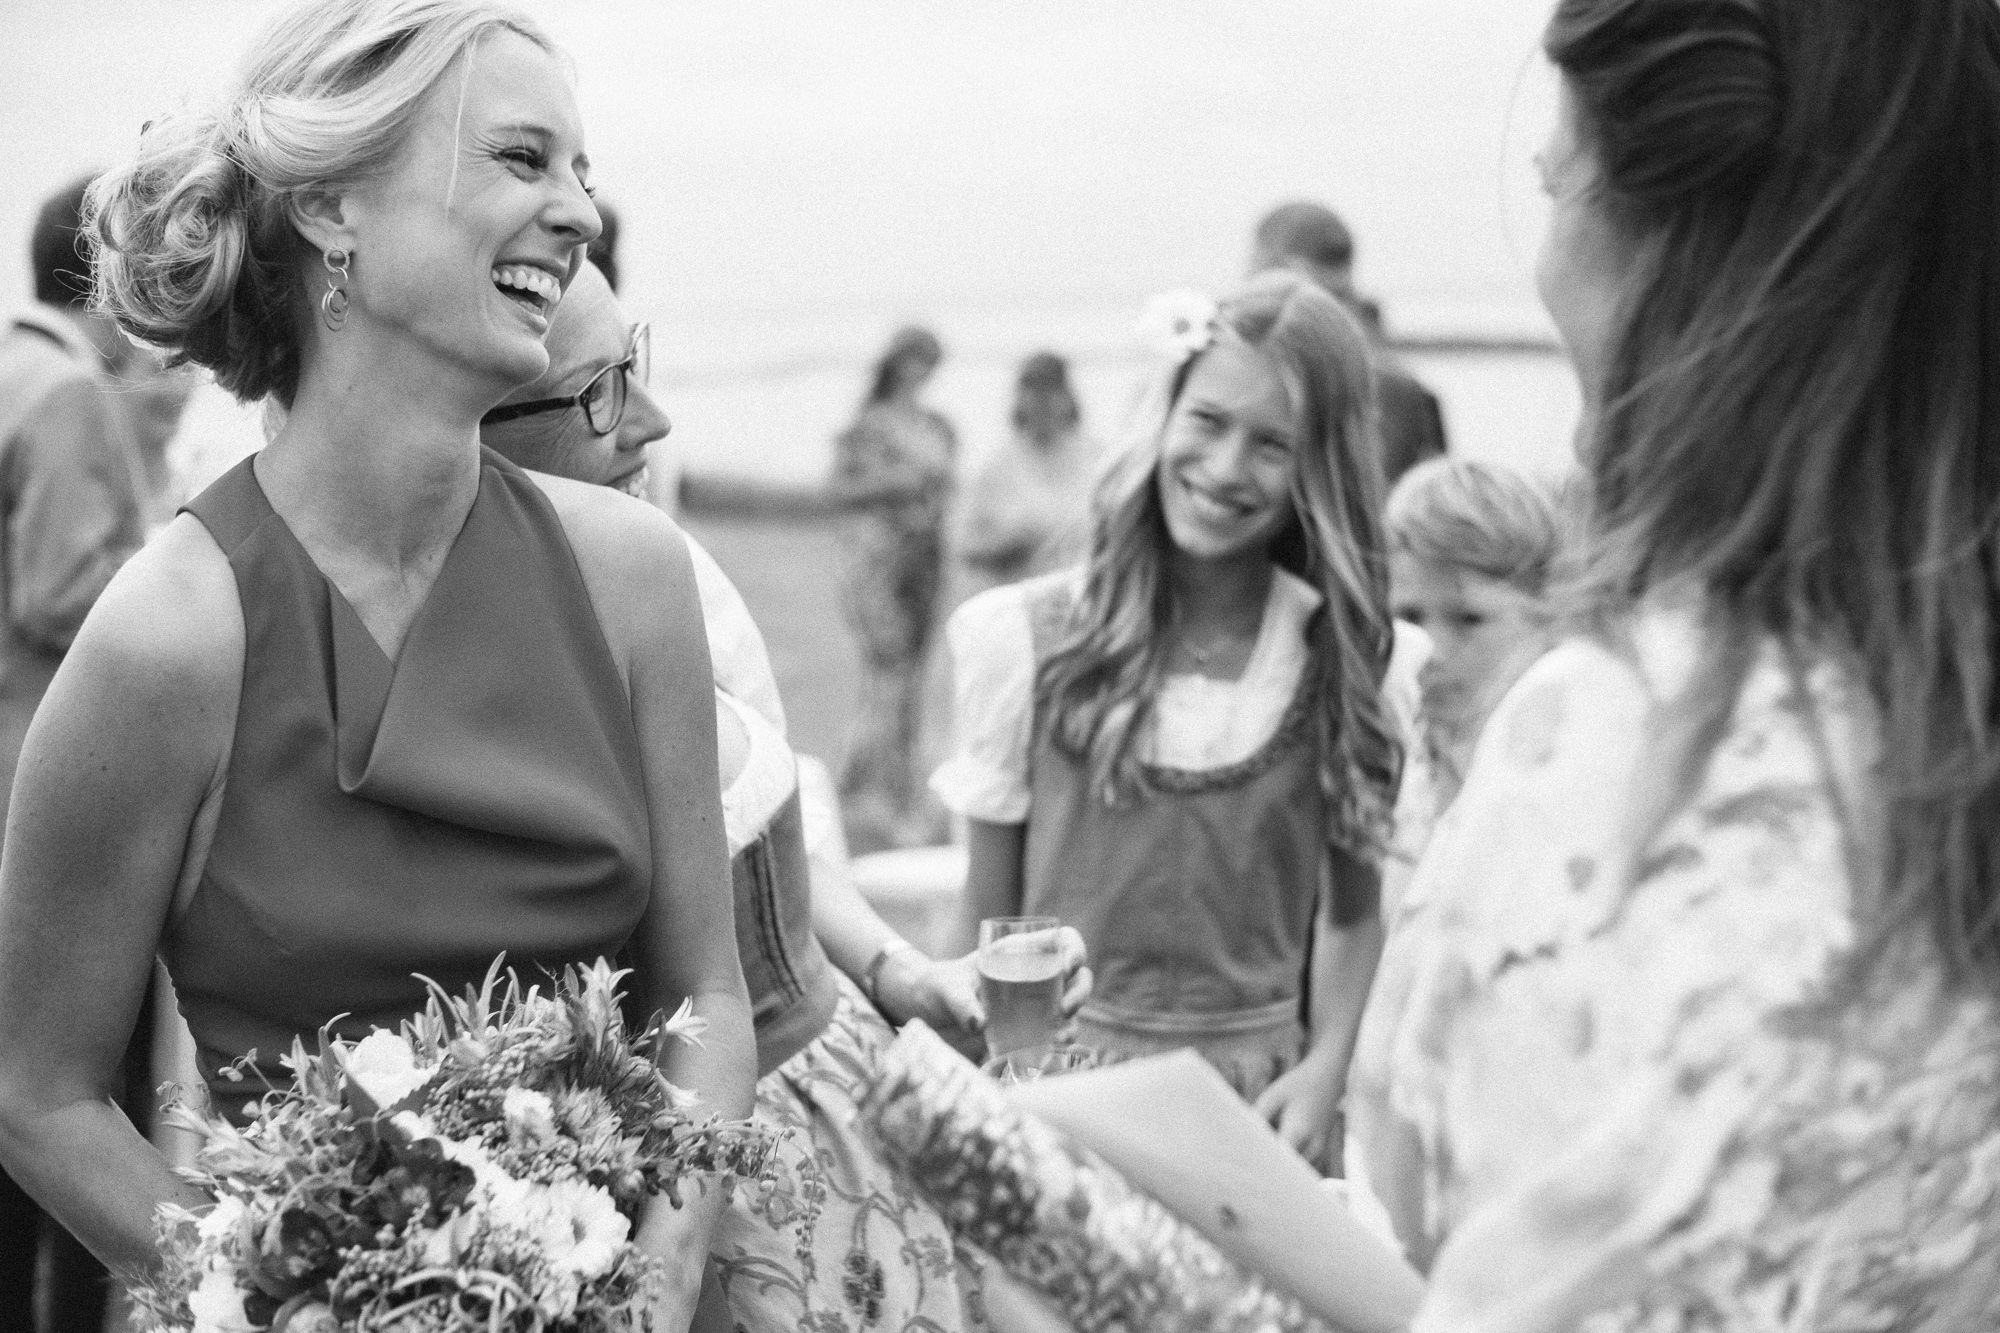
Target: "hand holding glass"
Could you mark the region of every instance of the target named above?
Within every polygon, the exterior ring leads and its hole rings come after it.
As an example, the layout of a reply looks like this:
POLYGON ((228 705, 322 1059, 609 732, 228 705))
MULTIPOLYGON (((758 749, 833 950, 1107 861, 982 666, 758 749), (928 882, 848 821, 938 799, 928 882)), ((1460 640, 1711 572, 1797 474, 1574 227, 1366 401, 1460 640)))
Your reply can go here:
POLYGON ((1051 917, 1002 917, 981 921, 977 957, 981 999, 985 1009, 987 1046, 992 1056, 1052 1042, 1059 1019, 1063 985, 1063 966, 1058 919, 1051 917))

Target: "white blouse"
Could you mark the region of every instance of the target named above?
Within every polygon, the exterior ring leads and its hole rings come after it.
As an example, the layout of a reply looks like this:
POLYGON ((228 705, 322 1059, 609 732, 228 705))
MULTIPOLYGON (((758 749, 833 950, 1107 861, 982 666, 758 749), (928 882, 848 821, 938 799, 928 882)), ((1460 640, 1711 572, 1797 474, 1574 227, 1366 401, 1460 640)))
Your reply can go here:
POLYGON ((758 710, 718 687, 715 692, 718 731, 737 727, 743 736, 743 763, 720 793, 728 851, 732 858, 758 839, 800 784, 796 761, 781 732, 758 710))
POLYGON ((739 591, 708 552, 693 537, 683 534, 692 564, 708 642, 715 685, 755 710, 775 727, 781 740, 787 732, 787 723, 767 647, 739 591))
MULTIPOLYGON (((932 776, 930 786, 950 810, 994 824, 1025 822, 1031 804, 1028 777, 1036 667, 1029 614, 1032 599, 1057 579, 1081 588, 1082 570, 1075 569, 993 589, 967 600, 952 616, 945 631, 955 680, 953 755, 932 776)), ((1142 761, 1192 772, 1224 767, 1248 759, 1274 735, 1296 692, 1309 655, 1304 631, 1323 598, 1309 584, 1280 568, 1272 579, 1257 637, 1241 678, 1226 682, 1195 673, 1172 673, 1164 679, 1151 726, 1139 742, 1142 761)), ((1407 740, 1415 714, 1417 669, 1422 653, 1421 641, 1399 623, 1385 692, 1393 715, 1407 740)))

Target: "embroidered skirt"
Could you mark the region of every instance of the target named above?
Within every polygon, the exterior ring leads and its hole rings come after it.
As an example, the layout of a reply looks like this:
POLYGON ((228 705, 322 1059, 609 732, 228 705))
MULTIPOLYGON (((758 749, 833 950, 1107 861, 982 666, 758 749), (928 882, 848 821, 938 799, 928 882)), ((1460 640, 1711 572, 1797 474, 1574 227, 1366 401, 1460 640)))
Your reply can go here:
POLYGON ((794 1165, 809 1152, 825 1189, 820 1214, 803 1244, 798 1223, 805 1204, 793 1187, 760 1197, 739 1189, 719 1222, 711 1251, 736 1330, 749 1333, 986 1333, 977 1256, 956 1246, 944 1222, 878 1155, 855 1121, 858 1105, 880 1074, 881 1055, 894 1033, 843 973, 839 1002, 825 1032, 756 1085, 756 1116, 793 1132, 782 1150, 794 1165))

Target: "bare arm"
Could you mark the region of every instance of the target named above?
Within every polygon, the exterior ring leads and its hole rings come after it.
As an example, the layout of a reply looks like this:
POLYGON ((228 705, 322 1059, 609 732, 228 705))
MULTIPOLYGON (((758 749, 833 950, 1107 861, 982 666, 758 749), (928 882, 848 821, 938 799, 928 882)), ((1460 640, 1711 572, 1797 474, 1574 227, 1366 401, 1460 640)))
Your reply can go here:
MULTIPOLYGON (((671 1011, 686 996, 709 1025, 701 1046, 675 1045, 662 1058, 667 1077, 698 1094, 707 1110, 730 1118, 749 1114, 756 1067, 749 1004, 736 949, 732 896, 717 778, 717 738, 712 673, 691 560, 676 527, 656 510, 616 494, 544 481, 574 537, 579 559, 611 642, 626 664, 653 831, 653 900, 633 940, 636 994, 648 1011, 671 1011)), ((654 1313, 664 1329, 686 1328, 693 1314, 710 1237, 723 1205, 722 1191, 688 1192, 681 1209, 657 1200, 642 1220, 635 1241, 671 1264, 672 1288, 654 1313)))
MULTIPOLYGON (((1331 895, 1323 892, 1315 916, 1310 982, 1311 1007, 1307 1047, 1301 1062, 1258 1097, 1258 1109, 1301 1154, 1327 1174, 1340 1174, 1344 1125, 1341 1107, 1356 1036, 1384 942, 1384 929, 1379 910, 1347 926, 1334 922, 1331 895)), ((1336 873, 1347 877, 1368 876, 1379 882, 1379 870, 1371 864, 1345 858, 1336 873)))
POLYGON ((0 1155, 10 1173, 111 1268, 130 1274, 152 1265, 155 1215, 161 1202, 200 1204, 203 1196, 177 1179, 114 1102, 123 1058, 177 883, 191 870, 190 837, 205 802, 219 792, 236 707, 243 649, 241 616, 227 563, 194 520, 183 518, 115 579, 85 623, 29 729, 19 767, 0 865, 0 1118, 0 1155))
POLYGON ((1000 824, 972 818, 968 822, 969 861, 966 887, 951 938, 952 952, 969 952, 977 947, 979 922, 986 917, 1016 915, 1020 914, 1024 890, 1023 872, 1026 831, 1025 823, 1000 824))
MULTIPOLYGON (((814 930, 831 961, 859 984, 868 986, 868 970, 874 966, 873 997, 880 1012, 894 1026, 919 1018, 972 1058, 984 1056, 984 1012, 973 953, 935 959, 903 941, 854 885, 830 777, 816 758, 800 756, 800 792, 806 822, 814 930)), ((1080 933, 1065 929, 1061 942, 1065 966, 1064 1017, 1073 1016, 1088 997, 1093 982, 1080 933)))

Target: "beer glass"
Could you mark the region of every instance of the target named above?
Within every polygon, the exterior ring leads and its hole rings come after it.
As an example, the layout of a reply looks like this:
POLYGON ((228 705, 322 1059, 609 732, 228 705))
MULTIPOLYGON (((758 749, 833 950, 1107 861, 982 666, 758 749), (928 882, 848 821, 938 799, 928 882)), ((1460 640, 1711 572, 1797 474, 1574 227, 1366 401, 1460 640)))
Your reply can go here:
POLYGON ((1003 917, 981 920, 976 963, 985 1013, 988 1051, 991 1056, 1052 1042, 1059 1019, 1063 969, 1059 943, 1059 919, 1052 917, 1003 917))

